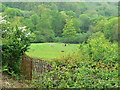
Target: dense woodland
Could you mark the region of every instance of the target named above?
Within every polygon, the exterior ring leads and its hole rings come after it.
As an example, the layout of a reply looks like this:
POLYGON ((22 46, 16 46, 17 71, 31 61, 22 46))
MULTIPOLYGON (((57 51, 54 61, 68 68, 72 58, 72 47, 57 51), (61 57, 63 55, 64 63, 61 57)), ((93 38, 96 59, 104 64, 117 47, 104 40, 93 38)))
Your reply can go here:
POLYGON ((78 43, 85 42, 91 34, 99 31, 105 34, 106 37, 112 41, 115 40, 117 40, 117 31, 113 31, 117 28, 118 5, 117 3, 106 3, 108 2, 100 3, 90 3, 92 4, 82 2, 76 3, 63 3, 65 2, 57 3, 46 3, 42 2, 38 3, 32 3, 28 2, 26 3, 22 2, 16 3, 3 3, 2 6, 3 10, 2 8, 3 15, 7 15, 7 17, 5 19, 12 23, 12 25, 25 26, 27 26, 28 29, 36 35, 36 37, 34 41, 31 42, 59 42, 78 43), (109 30, 109 31, 107 30, 108 28, 109 30), (115 24, 115 28, 114 26, 115 24))
POLYGON ((119 87, 118 82, 119 81, 118 76, 118 36, 118 22, 119 16, 118 7, 118 3, 108 2, 73 2, 58 2, 60 3, 54 2, 48 2, 50 3, 44 2, 5 2, 0 4, 2 7, 0 17, 1 15, 0 21, 0 25, 2 25, 2 36, 0 36, 2 40, 2 57, 3 71, 8 73, 9 75, 13 75, 15 72, 15 75, 20 75, 21 57, 25 52, 29 50, 30 43, 52 43, 50 42, 63 43, 78 44, 78 53, 72 53, 66 57, 56 58, 50 62, 49 62, 52 66, 51 71, 47 71, 40 76, 36 79, 32 80, 32 85, 31 83, 30 87, 42 88, 40 87, 47 88, 115 88, 119 87))

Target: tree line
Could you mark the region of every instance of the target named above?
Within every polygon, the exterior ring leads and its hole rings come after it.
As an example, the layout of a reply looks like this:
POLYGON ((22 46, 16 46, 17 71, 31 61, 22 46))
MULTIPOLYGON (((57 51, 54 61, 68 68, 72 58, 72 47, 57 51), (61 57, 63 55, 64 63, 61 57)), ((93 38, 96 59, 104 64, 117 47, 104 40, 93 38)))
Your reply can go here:
POLYGON ((37 3, 37 2, 32 3, 28 2, 6 2, 1 4, 2 6, 2 10, 0 11, 4 14, 2 15, 7 15, 6 20, 12 23, 12 25, 23 26, 27 26, 28 29, 36 35, 36 37, 34 41, 32 42, 58 42, 73 43, 77 43, 86 42, 88 38, 91 34, 99 31, 104 33, 106 37, 112 41, 117 40, 116 33, 117 35, 117 29, 118 24, 117 22, 118 20, 117 5, 118 7, 117 3, 111 3, 107 2, 99 3, 95 2, 90 4, 86 2, 86 3, 81 2, 77 3, 67 3, 63 2, 59 3, 55 2, 46 3, 42 2, 37 3))

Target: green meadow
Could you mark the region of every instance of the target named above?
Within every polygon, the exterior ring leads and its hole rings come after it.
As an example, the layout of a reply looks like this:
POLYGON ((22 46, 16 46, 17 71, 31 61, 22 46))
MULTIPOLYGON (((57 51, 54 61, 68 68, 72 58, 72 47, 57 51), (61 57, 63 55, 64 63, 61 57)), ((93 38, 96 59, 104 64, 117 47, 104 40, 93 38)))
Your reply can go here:
POLYGON ((49 59, 50 59, 63 56, 68 55, 68 54, 76 52, 78 49, 78 44, 69 44, 68 46, 68 43, 65 47, 62 43, 35 43, 31 44, 32 45, 28 48, 30 48, 28 52, 26 52, 26 54, 32 57, 38 58, 49 59), (52 45, 54 46, 49 46, 52 45))

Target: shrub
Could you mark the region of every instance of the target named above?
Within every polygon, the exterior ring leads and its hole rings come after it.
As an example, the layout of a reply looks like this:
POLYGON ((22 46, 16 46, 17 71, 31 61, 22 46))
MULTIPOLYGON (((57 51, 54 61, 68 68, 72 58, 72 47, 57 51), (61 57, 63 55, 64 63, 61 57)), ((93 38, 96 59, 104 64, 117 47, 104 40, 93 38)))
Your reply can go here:
POLYGON ((85 57, 85 55, 90 58, 90 60, 98 61, 100 60, 104 62, 105 63, 112 62, 117 63, 118 59, 118 43, 115 42, 115 43, 110 42, 109 40, 105 38, 104 34, 100 32, 96 32, 98 33, 92 34, 92 36, 88 39, 87 44, 80 44, 80 45, 79 49, 80 47, 80 51, 85 57))
POLYGON ((16 8, 6 8, 4 14, 6 15, 10 15, 8 16, 12 18, 14 16, 22 16, 22 11, 16 8))
POLYGON ((120 19, 120 18, 116 17, 115 17, 111 19, 106 22, 103 28, 103 31, 106 37, 112 41, 118 40, 117 41, 119 40, 118 35, 118 30, 119 32, 118 27, 119 23, 118 22, 120 19))
POLYGON ((2 38, 1 36, 2 40, 2 63, 3 65, 7 65, 11 70, 15 71, 15 73, 19 73, 20 72, 21 56, 24 52, 28 50, 28 46, 30 45, 30 41, 32 40, 32 35, 33 35, 28 29, 27 30, 25 26, 23 27, 17 27, 17 26, 15 27, 11 26, 11 24, 4 20, 3 21, 3 17, 0 21, 0 25, 2 25, 2 38))
POLYGON ((86 33, 80 33, 78 34, 74 37, 56 37, 54 41, 57 42, 70 43, 79 43, 86 42, 88 38, 88 34, 86 33))
POLYGON ((65 57, 57 59, 55 59, 52 63, 52 70, 45 73, 41 76, 38 75, 38 77, 35 81, 34 79, 32 84, 35 89, 35 87, 38 88, 42 87, 45 88, 114 88, 118 87, 118 72, 117 67, 118 69, 118 64, 110 63, 108 63, 106 64, 100 61, 98 62, 91 61, 86 57, 80 57, 77 55, 72 55, 65 57))
POLYGON ((61 38, 63 37, 55 37, 54 40, 54 42, 62 42, 61 38))
POLYGON ((70 38, 66 37, 57 37, 53 40, 56 42, 69 43, 76 43, 76 39, 75 41, 76 37, 68 37, 70 38))
POLYGON ((79 43, 86 42, 88 38, 88 34, 86 33, 81 33, 79 34, 78 34, 75 40, 75 42, 79 43))

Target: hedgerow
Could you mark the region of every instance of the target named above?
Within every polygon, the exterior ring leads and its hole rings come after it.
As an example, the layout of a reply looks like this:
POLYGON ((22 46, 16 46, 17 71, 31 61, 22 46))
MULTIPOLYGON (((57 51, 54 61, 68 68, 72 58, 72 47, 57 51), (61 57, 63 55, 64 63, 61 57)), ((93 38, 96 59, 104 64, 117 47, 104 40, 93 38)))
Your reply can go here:
POLYGON ((87 58, 84 58, 84 61, 83 58, 77 57, 76 56, 72 57, 68 56, 70 57, 62 58, 55 60, 54 61, 52 64, 52 70, 49 72, 44 73, 43 76, 36 78, 38 79, 33 80, 33 84, 32 82, 33 87, 34 87, 41 88, 39 87, 48 88, 114 88, 118 87, 118 64, 110 63, 108 63, 106 64, 101 61, 97 62, 93 61, 88 61, 87 58))

